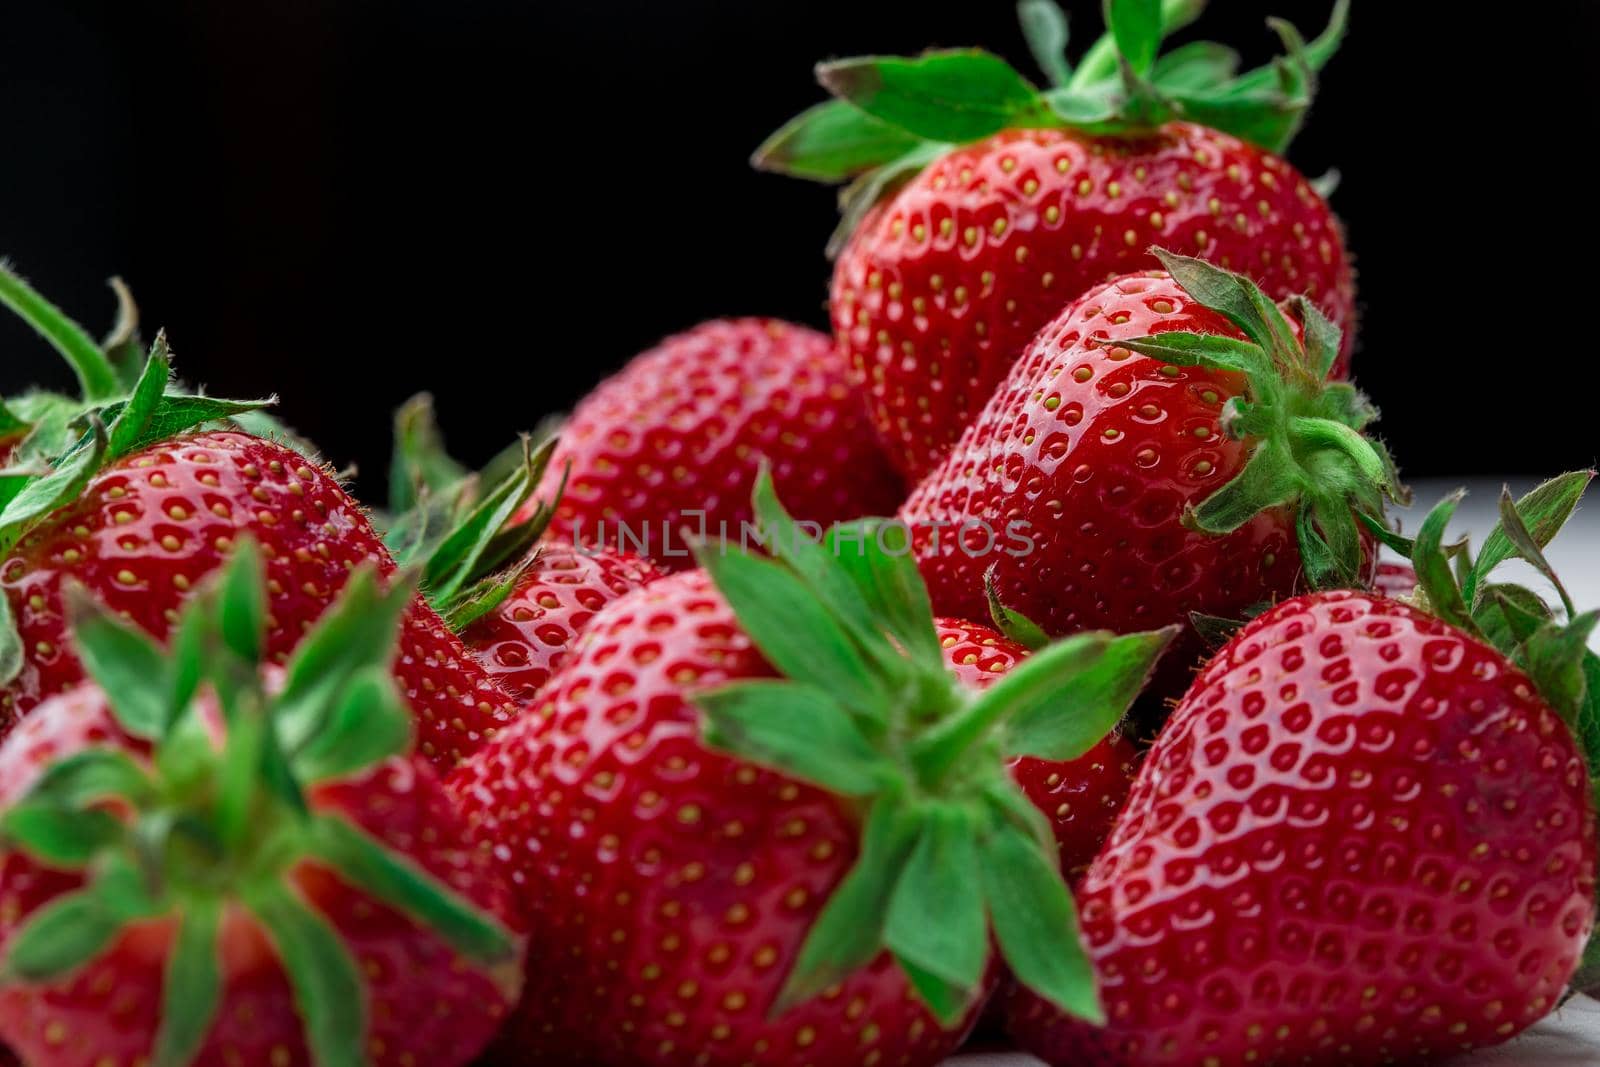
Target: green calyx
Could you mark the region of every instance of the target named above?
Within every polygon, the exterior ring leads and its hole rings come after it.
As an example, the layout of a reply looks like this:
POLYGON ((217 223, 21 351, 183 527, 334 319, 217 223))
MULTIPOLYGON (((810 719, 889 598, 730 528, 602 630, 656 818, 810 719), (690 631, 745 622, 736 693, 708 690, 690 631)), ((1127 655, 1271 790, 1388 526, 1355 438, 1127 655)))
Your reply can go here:
MULTIPOLYGON (((146 352, 138 338, 136 309, 121 281, 112 280, 120 301, 117 324, 104 343, 97 342, 9 269, 0 264, 0 299, 60 351, 77 373, 85 391, 82 399, 35 391, 0 401, 0 444, 10 445, 0 467, 0 555, 6 554, 57 511, 75 501, 92 478, 110 464, 159 441, 204 425, 267 418, 261 409, 275 404, 275 398, 247 401, 221 399, 185 392, 173 382, 170 353, 164 334, 159 334, 146 352)), ((23 650, 8 605, 0 604, 0 685, 10 684, 23 665, 23 650)))
POLYGON ((844 236, 881 196, 954 147, 1012 128, 1070 128, 1103 135, 1138 135, 1178 119, 1217 128, 1275 152, 1282 152, 1301 126, 1315 90, 1316 76, 1336 52, 1344 34, 1349 0, 1338 0, 1325 32, 1309 43, 1285 20, 1268 20, 1287 52, 1266 67, 1239 74, 1239 57, 1232 49, 1210 42, 1193 42, 1161 54, 1161 42, 1199 16, 1205 0, 1105 0, 1106 32, 1074 66, 1067 59, 1068 26, 1065 15, 1052 0, 1021 0, 1017 9, 1030 49, 1053 86, 1041 91, 1002 58, 978 49, 932 51, 917 57, 866 56, 818 64, 817 80, 836 98, 803 112, 772 135, 751 158, 756 167, 816 181, 849 183, 841 196, 844 236))
POLYGON ((0 847, 19 850, 45 866, 83 873, 83 886, 33 913, 5 945, 0 982, 53 982, 94 960, 131 924, 170 918, 178 927, 166 967, 162 1017, 152 1058, 153 1067, 179 1067, 192 1061, 211 1027, 220 998, 219 933, 222 914, 239 908, 253 916, 273 943, 293 988, 315 1061, 324 1067, 364 1064, 367 1002, 358 962, 332 926, 300 893, 292 872, 303 861, 330 868, 355 889, 408 915, 471 960, 485 966, 515 963, 515 941, 495 920, 337 812, 317 810, 310 788, 356 775, 411 746, 411 716, 388 672, 402 612, 412 592, 404 581, 384 591, 372 566, 355 571, 344 594, 302 642, 284 669, 281 687, 268 687, 263 677, 266 606, 265 579, 259 550, 246 539, 216 584, 186 607, 167 651, 80 592, 70 600, 78 652, 124 732, 150 746, 146 756, 118 747, 92 747, 62 755, 0 819, 0 847), (213 694, 221 722, 209 720, 201 695, 213 694))
POLYGON ((541 483, 559 439, 549 433, 536 448, 525 434, 516 446, 501 453, 482 472, 471 472, 448 455, 434 416, 431 397, 419 393, 398 410, 395 417, 395 450, 391 465, 389 493, 391 516, 386 525, 385 542, 401 564, 420 568, 423 594, 451 628, 458 632, 501 605, 537 558, 531 553, 550 523, 565 480, 549 501, 541 501, 526 518, 516 518, 541 483))
POLYGON ((1290 301, 1301 325, 1300 338, 1283 312, 1251 280, 1200 260, 1151 249, 1177 283, 1198 303, 1224 317, 1246 335, 1244 339, 1179 331, 1101 344, 1124 348, 1175 366, 1192 366, 1243 374, 1248 395, 1231 399, 1223 412, 1223 428, 1232 438, 1253 442, 1253 451, 1239 475, 1185 514, 1185 525, 1212 535, 1229 534, 1268 508, 1293 507, 1304 574, 1311 588, 1348 587, 1360 583, 1364 553, 1357 514, 1383 514, 1385 502, 1406 503, 1409 497, 1384 446, 1364 432, 1378 413, 1351 384, 1326 380, 1340 349, 1340 333, 1307 298, 1290 301))
POLYGON ((782 508, 764 471, 753 495, 767 557, 722 545, 701 546, 698 557, 752 639, 781 677, 737 682, 697 694, 707 744, 822 787, 849 801, 862 818, 860 857, 818 916, 773 1011, 779 1013, 837 983, 887 950, 934 1013, 949 1025, 960 1020, 976 1000, 988 966, 991 933, 1016 978, 1069 1013, 1096 1021, 1104 1019, 1093 971, 1079 940, 1072 900, 1061 878, 1048 823, 1006 774, 1007 759, 1024 755, 1066 761, 1085 754, 1119 723, 1173 633, 1081 634, 1045 647, 980 694, 960 684, 945 665, 927 593, 910 554, 907 529, 888 520, 866 519, 833 527, 820 541, 811 539, 782 508))
POLYGON ((231 401, 184 393, 171 381, 170 354, 163 334, 147 350, 139 338, 137 308, 120 278, 110 281, 119 305, 116 324, 103 342, 94 339, 8 267, 0 263, 0 303, 10 308, 61 354, 80 380, 80 397, 36 391, 0 400, 0 444, 12 445, 0 471, 0 506, 92 443, 91 422, 96 419, 108 427, 119 419, 123 426, 111 435, 101 462, 109 462, 158 439, 209 422, 250 418, 275 401, 231 401))

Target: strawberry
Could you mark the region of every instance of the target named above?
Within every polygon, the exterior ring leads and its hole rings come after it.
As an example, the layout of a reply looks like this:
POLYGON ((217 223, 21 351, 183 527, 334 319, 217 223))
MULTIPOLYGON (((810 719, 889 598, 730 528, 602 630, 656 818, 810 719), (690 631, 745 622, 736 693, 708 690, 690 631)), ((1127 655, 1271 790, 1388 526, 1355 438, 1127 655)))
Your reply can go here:
POLYGON ((461 636, 466 648, 501 688, 522 704, 532 701, 594 614, 607 603, 662 576, 661 571, 643 557, 600 547, 582 547, 546 534, 554 502, 542 499, 530 505, 557 443, 552 437, 538 448, 504 453, 481 472, 472 473, 449 457, 433 415, 431 396, 415 396, 396 413, 396 449, 391 471, 390 510, 386 540, 401 561, 419 565, 429 601, 461 636))
MULTIPOLYGON (((1324 382, 1324 373, 1339 348, 1338 334, 1309 301, 1294 301, 1306 337, 1248 280, 1192 259, 1156 250, 1171 273, 1128 276, 1089 293, 1043 330, 948 458, 913 490, 900 515, 916 532, 916 553, 938 611, 969 618, 985 609, 985 571, 990 571, 1002 599, 1052 635, 1097 628, 1121 632, 1184 622, 1192 612, 1236 618, 1253 605, 1289 595, 1302 582, 1317 587, 1361 582, 1373 560, 1352 509, 1381 513, 1383 498, 1402 495, 1386 453, 1359 433, 1376 414, 1348 384, 1324 382)), ((1199 645, 1191 638, 1168 662, 1181 672, 1199 645)))
MULTIPOLYGON (((167 393, 169 357, 159 337, 128 401, 89 410, 88 425, 45 474, 30 472, 9 488, 0 518, 0 684, 0 737, 43 700, 84 681, 83 667, 67 636, 63 584, 76 581, 156 638, 166 638, 189 594, 222 562, 234 541, 247 534, 256 539, 267 559, 270 596, 268 655, 282 662, 342 589, 352 568, 373 560, 386 575, 395 566, 364 514, 329 471, 284 444, 230 429, 182 433, 194 424, 228 418, 257 406, 167 393)), ((517 708, 427 605, 418 599, 409 609, 394 674, 418 715, 421 752, 447 767, 517 715, 517 708)))
MULTIPOLYGON (((1010 775, 1026 796, 1050 820, 1063 874, 1073 878, 1089 864, 1109 835, 1113 821, 1131 787, 1139 753, 1124 734, 1114 731, 1076 760, 1062 761, 1023 756, 1010 761, 1010 775)), ((947 665, 959 680, 982 690, 1016 666, 1029 653, 1026 647, 985 626, 962 619, 938 618, 935 623, 947 665)))
POLYGON ((1408 598, 1416 592, 1417 578, 1415 571, 1409 564, 1384 560, 1378 563, 1373 582, 1373 588, 1388 597, 1396 599, 1408 598))
MULTIPOLYGON (((1275 299, 1309 293, 1346 338, 1332 372, 1344 376, 1353 335, 1355 290, 1339 224, 1313 184, 1280 157, 1309 101, 1314 70, 1330 59, 1343 34, 1344 0, 1325 34, 1308 47, 1283 23, 1290 56, 1278 68, 1234 76, 1237 56, 1215 44, 1195 43, 1156 59, 1163 27, 1156 0, 1107 4, 1112 32, 1074 73, 1062 69, 1065 28, 1048 2, 1025 4, 1024 28, 1058 87, 1041 93, 998 57, 979 51, 932 52, 918 58, 864 57, 822 63, 817 77, 838 99, 810 110, 781 130, 755 154, 757 166, 820 180, 852 179, 830 299, 834 330, 892 461, 912 481, 925 475, 947 453, 1036 334, 1064 305, 1108 278, 1156 266, 1147 249, 1158 243, 1249 274, 1275 299)), ((1198 4, 1167 4, 1186 22, 1198 4)))
POLYGON ((81 594, 73 599, 74 637, 92 680, 44 701, 0 748, 0 1036, 33 1067, 265 1064, 465 1065, 486 1044, 516 998, 521 945, 511 928, 506 889, 487 858, 463 847, 461 822, 429 765, 404 758, 413 722, 387 670, 410 588, 380 589, 375 564, 363 564, 282 670, 269 664, 266 578, 258 547, 242 540, 215 591, 189 601, 168 656, 143 632, 81 594))
POLYGON ((750 521, 749 494, 760 462, 768 461, 780 491, 802 520, 819 524, 862 516, 892 513, 904 490, 880 453, 859 398, 848 388, 842 361, 828 336, 769 318, 706 322, 641 354, 582 401, 566 426, 537 497, 552 500, 565 480, 551 528, 557 536, 584 546, 639 553, 672 570, 691 563, 680 530, 738 538, 740 524, 750 521))
POLYGON ((460 635, 465 645, 504 690, 521 702, 531 701, 567 655, 578 636, 604 605, 662 576, 648 560, 633 555, 601 549, 587 550, 553 539, 540 546, 504 601, 468 626, 460 635))
POLYGON ((471 758, 448 780, 482 849, 502 856, 534 937, 525 1003, 501 1039, 511 1062, 706 1065, 872 1062, 934 1064, 956 1046, 991 984, 990 931, 1017 978, 1067 1010, 1097 1016, 1092 983, 1071 961, 1078 947, 1047 826, 1005 774, 1006 757, 1076 758, 1093 747, 1138 691, 1167 635, 1087 636, 1033 654, 979 694, 949 673, 925 595, 895 527, 869 521, 836 528, 822 544, 811 541, 781 509, 764 477, 753 502, 774 559, 757 558, 728 545, 700 552, 706 569, 666 577, 605 607, 543 693, 544 705, 471 758))
POLYGON ((1459 586, 1441 541, 1455 500, 1435 509, 1409 548, 1435 615, 1374 593, 1328 590, 1285 601, 1250 622, 1201 672, 1152 750, 1109 844, 1088 872, 1080 894, 1084 929, 1106 996, 1108 1026, 1088 1028, 1023 992, 1010 1006, 1011 1029, 1026 1048, 1053 1064, 1189 1065, 1421 1063, 1504 1041, 1551 1011, 1572 979, 1595 919, 1596 821, 1588 756, 1600 756, 1600 661, 1584 648, 1600 612, 1561 621, 1527 589, 1488 581, 1490 570, 1513 553, 1535 562, 1589 480, 1587 471, 1551 482, 1517 505, 1504 499, 1501 522, 1475 563, 1462 551, 1459 586))

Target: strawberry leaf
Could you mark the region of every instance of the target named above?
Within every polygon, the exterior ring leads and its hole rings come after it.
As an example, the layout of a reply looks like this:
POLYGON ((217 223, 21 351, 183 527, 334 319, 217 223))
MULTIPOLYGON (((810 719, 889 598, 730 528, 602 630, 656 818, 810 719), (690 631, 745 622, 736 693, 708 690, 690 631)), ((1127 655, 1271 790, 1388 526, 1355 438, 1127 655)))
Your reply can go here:
POLYGON ((843 181, 897 160, 923 143, 921 138, 870 114, 844 100, 831 100, 810 108, 779 129, 756 150, 751 161, 755 168, 828 183, 843 181))
POLYGON ((930 598, 910 550, 909 532, 904 524, 889 520, 866 519, 836 525, 827 532, 822 549, 833 565, 851 581, 864 600, 873 620, 896 641, 900 649, 920 663, 923 670, 944 671, 942 654, 933 624, 930 598))
POLYGON ((252 665, 260 661, 263 650, 267 610, 264 566, 260 550, 253 538, 244 538, 238 543, 221 577, 217 601, 217 621, 223 641, 236 657, 252 665))
POLYGON ((1515 554, 1531 565, 1550 582, 1558 594, 1569 618, 1575 617, 1576 611, 1571 598, 1557 574, 1544 555, 1539 541, 1528 529, 1516 504, 1511 496, 1508 486, 1502 490, 1499 506, 1501 520, 1496 530, 1505 536, 1513 545, 1515 554))
POLYGON ((387 668, 373 664, 357 672, 349 679, 319 731, 291 755, 290 761, 297 778, 308 783, 339 779, 408 750, 412 739, 413 719, 387 668))
POLYGON ((884 197, 912 178, 927 165, 952 149, 952 145, 941 142, 923 142, 892 161, 864 173, 842 189, 839 195, 840 221, 830 237, 826 250, 829 257, 837 257, 869 211, 884 197))
POLYGON ((107 448, 107 440, 104 425, 98 418, 91 418, 89 431, 77 447, 59 462, 50 473, 30 481, 0 511, 0 552, 9 552, 36 522, 78 497, 83 488, 103 464, 107 448))
POLYGON ((458 485, 471 473, 448 454, 435 416, 431 394, 419 393, 411 398, 396 411, 394 418, 394 449, 389 474, 388 506, 394 513, 403 513, 417 506, 422 495, 445 493, 458 485))
POLYGON ((337 815, 322 815, 312 825, 312 852, 330 865, 345 878, 371 896, 408 915, 436 933, 464 957, 480 963, 502 963, 515 958, 516 944, 508 931, 432 876, 337 815))
POLYGON ((1131 339, 1105 340, 1099 342, 1102 346, 1124 348, 1171 365, 1200 367, 1265 377, 1272 373, 1272 366, 1259 345, 1235 338, 1212 334, 1201 334, 1183 331, 1170 331, 1157 335, 1131 339))
POLYGON ((1038 118, 1046 109, 1036 89, 1003 59, 979 49, 930 52, 913 59, 874 56, 845 59, 819 64, 816 77, 832 94, 867 113, 925 140, 964 143, 1038 118))
POLYGON ((1591 780, 1600 789, 1600 658, 1593 650, 1585 650, 1581 660, 1581 669, 1584 681, 1583 698, 1576 719, 1576 733, 1587 759, 1591 780))
POLYGON ((164 975, 160 1022, 151 1063, 152 1067, 181 1067, 192 1062, 200 1048, 215 1016, 221 996, 220 946, 221 907, 215 900, 200 899, 189 903, 179 912, 178 929, 164 975))
MULTIPOLYGON (((1306 361, 1317 377, 1326 379, 1338 357, 1342 340, 1341 331, 1327 317, 1315 303, 1305 296, 1293 296, 1288 302, 1289 308, 1302 324, 1306 361)), ((1354 397, 1361 397, 1351 387, 1347 392, 1354 397)))
POLYGON ((122 621, 76 586, 69 590, 67 602, 78 654, 88 675, 103 689, 119 724, 132 736, 154 741, 164 733, 172 713, 165 681, 167 674, 166 659, 160 647, 143 630, 122 621))
POLYGON ((872 723, 883 723, 890 698, 885 685, 827 603, 795 573, 779 562, 757 558, 738 549, 710 546, 699 551, 699 559, 763 655, 786 677, 832 692, 852 714, 872 723))
POLYGON ((1134 73, 1143 78, 1151 72, 1163 34, 1163 25, 1159 0, 1105 0, 1106 21, 1121 56, 1134 73))
POLYGON ((1476 633, 1476 628, 1451 568, 1443 543, 1444 534, 1464 494, 1459 490, 1447 497, 1426 516, 1414 541, 1411 559, 1418 576, 1418 582, 1436 615, 1469 633, 1476 633))
POLYGON ((830 897, 812 926, 770 1014, 775 1017, 851 976, 880 953, 891 892, 917 839, 917 825, 894 795, 884 795, 875 800, 866 816, 859 858, 830 897))
MULTIPOLYGON (((892 670, 899 654, 880 639, 881 629, 893 629, 904 614, 897 599, 883 597, 871 578, 866 562, 868 531, 864 531, 854 554, 861 565, 853 568, 846 564, 849 554, 836 539, 823 544, 792 518, 779 502, 767 465, 763 462, 751 493, 752 509, 759 524, 761 544, 773 558, 787 565, 806 583, 847 631, 884 668, 892 670)), ((934 642, 934 665, 941 664, 934 642)), ((926 650, 929 642, 923 641, 918 650, 926 650)))
POLYGON ((127 454, 144 433, 168 387, 171 375, 170 356, 164 334, 159 334, 153 346, 142 372, 131 393, 110 424, 108 432, 108 456, 114 458, 127 454))
POLYGON ((88 748, 71 754, 49 765, 27 791, 24 803, 45 803, 69 807, 82 807, 112 798, 119 798, 137 807, 153 796, 153 786, 147 773, 126 754, 106 749, 88 748))
POLYGON ((922 814, 920 833, 894 888, 885 923, 884 942, 898 959, 928 973, 960 993, 958 998, 942 1005, 941 1023, 953 1025, 971 1004, 982 981, 988 953, 988 928, 980 883, 972 876, 981 863, 970 814, 964 808, 936 806, 922 814))
POLYGON ((25 663, 25 651, 10 603, 9 594, 0 591, 0 686, 8 686, 21 672, 25 663))
POLYGON ((46 802, 26 802, 11 806, 0 818, 0 838, 6 846, 20 849, 44 865, 64 870, 80 869, 88 865, 100 852, 121 840, 124 834, 123 824, 107 812, 93 809, 79 809, 46 802))
MULTIPOLYGON (((1525 546, 1529 540, 1538 550, 1549 544, 1570 517, 1595 473, 1592 469, 1566 473, 1545 482, 1515 502, 1514 510, 1526 531, 1525 546)), ((1490 573, 1503 562, 1519 554, 1519 547, 1505 527, 1505 507, 1502 503, 1502 520, 1489 534, 1463 588, 1463 595, 1471 602, 1477 602, 1479 588, 1490 573)))
POLYGON ((1188 91, 1199 91, 1211 86, 1229 81, 1236 75, 1240 59, 1238 53, 1231 48, 1212 42, 1199 41, 1182 46, 1158 58, 1151 71, 1150 80, 1159 89, 1166 93, 1173 94, 1188 91))
POLYGON ((1070 1015, 1101 1026, 1105 1020, 1094 969, 1079 939, 1077 916, 1073 901, 1052 863, 1031 836, 1009 824, 1003 824, 982 842, 977 870, 1002 955, 1018 981, 1070 1015))
POLYGON ((1184 518, 1185 525, 1209 534, 1220 535, 1237 530, 1264 510, 1289 504, 1300 497, 1304 489, 1304 479, 1288 451, 1274 438, 1263 438, 1238 475, 1191 510, 1184 518))
POLYGON ((959 1022, 971 1005, 972 993, 970 989, 956 986, 907 958, 893 953, 893 958, 915 992, 942 1023, 949 1025, 959 1022))
POLYGON ((317 1067, 363 1067, 367 1062, 365 1043, 367 1010, 365 992, 356 960, 324 917, 316 913, 286 887, 276 882, 265 882, 247 894, 246 905, 266 930, 289 980, 298 1012, 305 1025, 307 1044, 317 1067))
POLYGON ((1600 621, 1600 611, 1590 611, 1564 626, 1549 622, 1525 640, 1522 647, 1521 662, 1543 696, 1576 731, 1586 706, 1586 682, 1584 666, 1589 638, 1600 621))
POLYGON ((1096 632, 1074 635, 1035 653, 992 685, 982 699, 999 701, 1007 708, 1002 746, 1008 756, 1032 756, 1049 760, 1072 760, 1084 755, 1115 728, 1148 682, 1155 665, 1179 630, 1175 626, 1163 630, 1119 636, 1096 632))
POLYGON ((1040 626, 1024 615, 1003 604, 996 582, 997 563, 986 571, 984 579, 985 595, 991 619, 997 629, 1009 639, 1032 651, 1037 651, 1050 643, 1050 638, 1040 626))
POLYGON ((1025 40, 1035 61, 1054 86, 1064 86, 1072 79, 1072 69, 1067 57, 1067 48, 1069 41, 1069 28, 1067 16, 1054 0, 1019 0, 1018 16, 1025 40))
POLYGON ((1483 596, 1473 614, 1474 622, 1489 644, 1503 652, 1512 653, 1528 638, 1551 620, 1550 609, 1539 596, 1524 587, 1511 584, 1496 584, 1484 587, 1483 596))
POLYGON ((276 720, 288 751, 298 752, 323 728, 344 687, 367 666, 387 666, 392 655, 401 615, 411 599, 412 585, 403 579, 394 581, 387 592, 380 589, 375 567, 365 565, 352 575, 342 595, 298 645, 285 670, 285 685, 274 702, 276 720))
POLYGON ((111 942, 122 926, 121 920, 107 909, 92 884, 83 890, 57 898, 30 915, 21 928, 8 939, 4 960, 0 967, 0 980, 37 982, 51 980, 73 970, 97 956, 111 942))
POLYGON ((783 680, 757 680, 731 684, 697 694, 694 699, 707 718, 703 737, 709 746, 815 784, 842 796, 865 796, 875 794, 900 777, 898 769, 867 741, 848 712, 823 689, 783 680))
POLYGON ((78 325, 30 286, 5 264, 0 263, 0 302, 9 307, 62 355, 78 377, 84 399, 91 401, 116 396, 121 390, 117 374, 97 343, 78 325))

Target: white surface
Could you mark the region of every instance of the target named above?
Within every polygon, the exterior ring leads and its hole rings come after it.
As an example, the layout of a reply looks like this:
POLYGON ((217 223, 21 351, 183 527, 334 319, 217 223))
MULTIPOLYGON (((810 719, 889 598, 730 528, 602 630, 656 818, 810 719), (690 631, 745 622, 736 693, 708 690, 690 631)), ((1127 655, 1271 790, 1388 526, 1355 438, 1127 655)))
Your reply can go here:
MULTIPOLYGON (((1453 1067, 1597 1067, 1600 1063, 1600 1004, 1587 998, 1577 998, 1519 1038, 1501 1047, 1450 1061, 1453 1067)), ((955 1057, 948 1067, 1038 1067, 1042 1062, 1030 1056, 1013 1053, 974 1053, 955 1057)))
MULTIPOLYGON (((1600 1067, 1600 1002, 1578 997, 1533 1029, 1506 1046, 1451 1061, 1460 1067, 1600 1067)), ((1600 486, 1590 489, 1595 498, 1586 509, 1582 509, 1545 553, 1580 611, 1600 606, 1600 486)), ((1474 481, 1458 512, 1454 532, 1469 532, 1475 550, 1497 520, 1498 498, 1503 481, 1474 481)), ((1038 1067, 1040 1060, 1017 1053, 970 1053, 954 1058, 948 1067, 1038 1067)), ((1414 485, 1417 504, 1402 520, 1405 531, 1413 532, 1425 511, 1461 482, 1428 482, 1414 485)), ((1504 574, 1518 573, 1531 585, 1540 586, 1540 581, 1518 562, 1507 564, 1504 574)), ((1515 496, 1537 484, 1533 478, 1513 478, 1508 481, 1515 496)))

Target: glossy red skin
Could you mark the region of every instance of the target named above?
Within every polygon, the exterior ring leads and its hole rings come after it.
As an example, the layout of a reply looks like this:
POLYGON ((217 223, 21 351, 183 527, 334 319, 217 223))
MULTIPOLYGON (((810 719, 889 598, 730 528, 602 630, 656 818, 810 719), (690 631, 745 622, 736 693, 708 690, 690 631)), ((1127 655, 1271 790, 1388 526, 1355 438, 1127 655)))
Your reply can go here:
POLYGON ((570 543, 551 538, 537 546, 537 557, 505 602, 461 632, 462 641, 507 693, 523 704, 533 700, 595 614, 608 603, 660 577, 661 571, 639 556, 600 549, 581 551, 570 543))
MULTIPOLYGON (((1011 775, 1033 804, 1048 817, 1058 846, 1062 873, 1073 880, 1089 865, 1108 837, 1115 818, 1131 788, 1138 761, 1138 751, 1124 735, 1114 732, 1077 760, 1057 761, 1026 757, 1012 761, 1011 775)), ((937 619, 939 637, 951 669, 962 681, 979 688, 986 687, 1026 657, 1028 650, 986 626, 959 619, 937 619)))
MULTIPOLYGON (((343 883, 325 867, 303 861, 289 875, 305 901, 330 922, 360 964, 368 984, 369 1052, 373 1065, 458 1067, 471 1061, 492 1037, 513 1004, 518 980, 515 964, 492 974, 469 963, 406 917, 343 883)), ((100 1067, 141 1063, 150 1055, 159 1021, 162 980, 177 919, 167 916, 132 924, 88 964, 61 980, 41 985, 9 984, 0 990, 0 1037, 33 1067, 100 1067)), ((490 858, 464 846, 461 822, 431 767, 419 761, 392 759, 353 779, 319 786, 308 795, 314 810, 343 816, 509 925, 515 922, 504 885, 490 858)), ((237 1067, 241 1064, 313 1067, 290 987, 264 930, 241 908, 226 913, 220 954, 223 994, 215 1021, 192 1067, 237 1067)), ((41 704, 0 746, 0 807, 11 804, 26 791, 49 762, 87 747, 114 747, 147 760, 147 748, 122 734, 93 684, 76 687, 41 704)), ((30 914, 81 885, 81 875, 44 868, 15 850, 0 854, 0 948, 30 914)))
POLYGON ((1083 931, 1101 980, 1110 1024, 1103 1031, 1062 1018, 1025 993, 1010 1005, 1011 1031, 1027 1049, 1056 1065, 1338 1064, 1342 1067, 1419 1062, 1501 1042, 1543 1017, 1560 999, 1594 923, 1595 816, 1583 759, 1570 733, 1522 674, 1496 651, 1408 605, 1375 595, 1340 590, 1286 601, 1247 625, 1200 674, 1148 757, 1110 843, 1089 871, 1079 897, 1083 931))
POLYGON ((1392 598, 1410 597, 1415 593, 1418 583, 1416 572, 1409 563, 1382 561, 1377 566, 1373 582, 1374 590, 1392 598))
POLYGON ((1346 374, 1354 327, 1354 284, 1339 225, 1325 202, 1286 161, 1222 133, 1176 122, 1145 138, 1096 138, 1066 130, 1013 130, 952 152, 932 164, 862 223, 835 268, 831 300, 834 331, 867 398, 873 422, 897 468, 913 481, 923 476, 945 455, 1037 332, 1069 302, 1112 277, 1159 266, 1147 251, 1153 244, 1250 274, 1274 300, 1309 293, 1346 335, 1338 375, 1346 374))
MULTIPOLYGON (((1251 446, 1226 435, 1219 424, 1225 403, 1244 389, 1237 374, 1165 365, 1119 348, 1090 343, 1174 330, 1240 336, 1229 324, 1192 301, 1165 273, 1121 277, 1083 297, 1043 330, 945 461, 915 488, 900 515, 912 527, 919 564, 938 612, 965 617, 985 615, 984 573, 993 565, 1000 599, 1054 636, 1098 628, 1124 633, 1186 623, 1191 611, 1238 619, 1252 606, 1294 593, 1302 572, 1291 510, 1284 507, 1263 512, 1229 535, 1215 536, 1185 528, 1181 516, 1239 473, 1251 446), (1006 533, 1012 523, 1033 546, 1006 533)), ((1202 647, 1190 632, 1163 656, 1159 678, 1164 690, 1181 692, 1202 647)))
POLYGON ((750 520, 750 492, 763 457, 770 463, 777 494, 794 517, 824 525, 860 516, 892 514, 905 490, 880 451, 859 396, 848 386, 844 364, 829 336, 770 318, 706 322, 640 355, 581 402, 566 425, 537 500, 550 498, 569 463, 571 472, 550 528, 559 536, 583 544, 637 552, 674 571, 694 566, 681 531, 700 532, 703 511, 706 536, 716 539, 723 523, 730 539, 738 540, 741 523, 750 520), (627 525, 632 541, 620 537, 618 521, 627 525))
POLYGON ((862 1063, 935 1065, 956 1049, 968 1027, 943 1033, 886 953, 843 984, 771 1021, 766 1015, 823 903, 853 863, 858 849, 859 817, 846 803, 818 789, 705 749, 698 740, 699 716, 687 694, 734 679, 772 675, 702 571, 690 571, 651 584, 603 609, 544 693, 543 710, 501 734, 448 779, 477 840, 503 857, 533 934, 526 997, 496 1047, 507 1064, 605 1064, 614 1067, 719 1067, 862 1063))
MULTIPOLYGON (((281 445, 236 431, 181 436, 126 457, 96 475, 75 501, 26 538, 0 568, 0 582, 14 614, 27 657, 21 673, 0 695, 0 737, 42 700, 85 679, 65 625, 62 585, 70 579, 158 638, 164 639, 182 604, 227 557, 238 537, 248 534, 262 547, 269 584, 267 652, 275 661, 284 661, 307 629, 338 596, 352 568, 373 560, 387 576, 395 565, 364 513, 329 473, 281 445)), ((418 749, 441 767, 451 766, 520 712, 420 597, 408 608, 394 674, 418 718, 418 749)))

